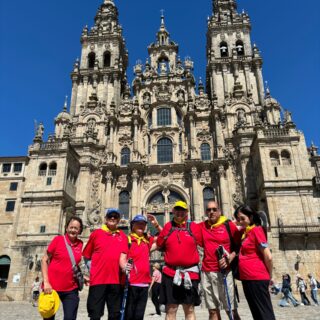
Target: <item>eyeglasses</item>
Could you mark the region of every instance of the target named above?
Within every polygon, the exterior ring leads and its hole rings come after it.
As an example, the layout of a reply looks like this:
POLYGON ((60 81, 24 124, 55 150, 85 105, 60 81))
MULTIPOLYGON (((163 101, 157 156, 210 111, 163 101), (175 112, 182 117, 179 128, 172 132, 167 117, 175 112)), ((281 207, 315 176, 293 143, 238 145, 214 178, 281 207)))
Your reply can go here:
POLYGON ((117 215, 111 215, 106 217, 111 220, 112 219, 119 219, 119 216, 117 215))
POLYGON ((218 212, 219 210, 219 208, 208 208, 207 207, 206 212, 218 212))

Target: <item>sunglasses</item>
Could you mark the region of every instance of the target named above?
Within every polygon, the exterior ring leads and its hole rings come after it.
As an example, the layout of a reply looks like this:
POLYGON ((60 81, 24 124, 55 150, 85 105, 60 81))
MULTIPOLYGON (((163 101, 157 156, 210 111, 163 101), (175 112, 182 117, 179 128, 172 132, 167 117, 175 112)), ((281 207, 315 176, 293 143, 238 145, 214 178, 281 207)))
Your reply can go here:
POLYGON ((206 212, 218 212, 219 210, 219 208, 208 208, 207 207, 206 212))
POLYGON ((106 218, 111 219, 119 219, 119 216, 117 215, 110 215, 106 218))

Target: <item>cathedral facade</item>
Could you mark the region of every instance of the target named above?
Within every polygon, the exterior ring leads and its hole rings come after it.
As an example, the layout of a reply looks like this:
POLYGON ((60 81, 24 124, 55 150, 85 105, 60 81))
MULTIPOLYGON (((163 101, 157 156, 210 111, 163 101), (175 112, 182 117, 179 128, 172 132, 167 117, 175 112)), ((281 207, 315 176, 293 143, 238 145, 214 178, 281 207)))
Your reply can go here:
POLYGON ((213 0, 213 12, 207 23, 207 66, 205 83, 195 80, 193 73, 193 61, 189 58, 181 59, 178 53, 179 47, 171 38, 162 15, 155 42, 149 45, 147 61, 134 65, 134 78, 130 87, 127 77, 128 54, 119 21, 117 8, 113 0, 104 0, 97 12, 93 28, 84 27, 81 37, 81 58, 75 62, 71 75, 72 89, 70 107, 66 103, 55 119, 55 134, 44 141, 44 126, 40 123, 26 157, 12 158, 0 158, 0 299, 25 299, 34 278, 39 274, 41 256, 53 236, 63 233, 66 218, 73 213, 82 218, 86 227, 83 236, 85 240, 91 231, 101 226, 106 208, 119 207, 122 213, 121 228, 127 230, 131 217, 139 213, 153 213, 161 224, 169 221, 173 204, 177 200, 188 202, 191 220, 200 221, 204 218, 205 205, 208 199, 216 198, 226 216, 231 217, 234 210, 239 204, 246 203, 267 214, 269 229, 269 241, 273 250, 275 278, 285 272, 311 272, 320 277, 320 157, 315 146, 307 147, 303 133, 297 129, 289 111, 284 111, 264 84, 262 70, 263 59, 257 46, 251 43, 251 23, 247 13, 238 13, 236 0, 213 0))

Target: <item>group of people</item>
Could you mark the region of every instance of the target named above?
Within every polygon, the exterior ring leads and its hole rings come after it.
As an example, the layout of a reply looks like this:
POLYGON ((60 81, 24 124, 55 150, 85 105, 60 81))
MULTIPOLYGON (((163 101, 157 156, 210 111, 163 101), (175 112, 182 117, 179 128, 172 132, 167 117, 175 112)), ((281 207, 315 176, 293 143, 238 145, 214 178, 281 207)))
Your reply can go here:
POLYGON ((233 273, 238 265, 238 272, 253 318, 259 320, 275 320, 269 290, 269 283, 272 276, 272 259, 265 231, 261 224, 260 215, 248 206, 239 206, 234 213, 234 221, 228 220, 222 213, 216 200, 211 200, 206 204, 206 221, 198 223, 188 220, 188 205, 182 201, 177 201, 172 209, 173 219, 162 227, 153 215, 136 215, 130 223, 130 232, 128 236, 118 228, 121 214, 117 208, 107 209, 104 222, 101 228, 92 232, 84 249, 82 241, 77 237, 82 233, 83 225, 81 219, 73 216, 66 224, 65 235, 56 236, 49 245, 42 260, 43 287, 44 293, 50 293, 53 289, 57 291, 63 306, 65 320, 76 320, 79 301, 79 293, 67 247, 71 248, 77 265, 83 256, 88 272, 85 276, 85 282, 90 286, 87 301, 88 316, 92 320, 101 319, 107 306, 109 320, 116 319, 138 320, 143 319, 150 290, 156 309, 156 314, 161 315, 160 304, 165 305, 166 320, 175 320, 179 304, 183 307, 186 320, 196 319, 195 307, 201 304, 199 285, 201 280, 206 305, 210 320, 221 319, 220 310, 224 308, 230 319, 239 320, 233 273), (159 263, 154 265, 152 276, 150 272, 150 253, 153 249, 164 252, 164 264, 161 276, 159 263), (151 236, 146 233, 148 220, 158 232, 156 236, 151 236), (204 252, 201 260, 199 251, 204 252))
MULTIPOLYGON (((292 293, 292 289, 291 278, 289 274, 283 274, 282 279, 282 285, 281 292, 283 293, 283 297, 280 301, 280 306, 290 306, 290 301, 294 307, 300 305, 299 301, 294 297, 292 293)), ((307 296, 306 292, 308 285, 307 283, 300 274, 296 274, 296 283, 297 291, 299 292, 301 300, 301 305, 311 305, 309 298, 307 296)), ((311 273, 308 274, 311 297, 315 305, 319 305, 317 294, 318 287, 318 283, 311 273)))

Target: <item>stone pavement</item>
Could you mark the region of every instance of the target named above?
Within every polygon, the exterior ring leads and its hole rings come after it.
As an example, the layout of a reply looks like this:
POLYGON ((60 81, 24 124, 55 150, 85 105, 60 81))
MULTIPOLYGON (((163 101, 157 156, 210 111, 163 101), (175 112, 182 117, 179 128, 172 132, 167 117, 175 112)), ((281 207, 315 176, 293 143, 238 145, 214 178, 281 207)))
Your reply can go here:
MULTIPOLYGON (((320 307, 314 306, 299 306, 295 308, 291 306, 291 307, 282 308, 277 305, 280 299, 280 295, 276 296, 272 296, 274 308, 277 320, 320 320, 320 307)), ((0 320, 34 320, 41 319, 37 311, 37 308, 33 307, 30 303, 24 302, 0 302, 0 320)), ((250 311, 241 291, 239 287, 240 295, 239 313, 242 320, 253 320, 250 311)), ((80 320, 88 319, 86 312, 86 307, 87 287, 81 294, 81 301, 77 319, 80 320)), ((154 308, 150 298, 147 307, 145 319, 147 320, 156 319, 165 319, 164 315, 161 317, 152 317, 150 314, 154 312, 154 308)), ((206 309, 197 306, 196 311, 197 320, 207 320, 208 318, 206 309)), ((61 307, 56 316, 56 320, 63 320, 62 309, 61 307)), ((177 319, 180 320, 184 319, 182 310, 180 306, 177 319)), ((222 320, 228 320, 224 312, 222 312, 222 320)), ((102 319, 107 320, 106 314, 102 319)))

